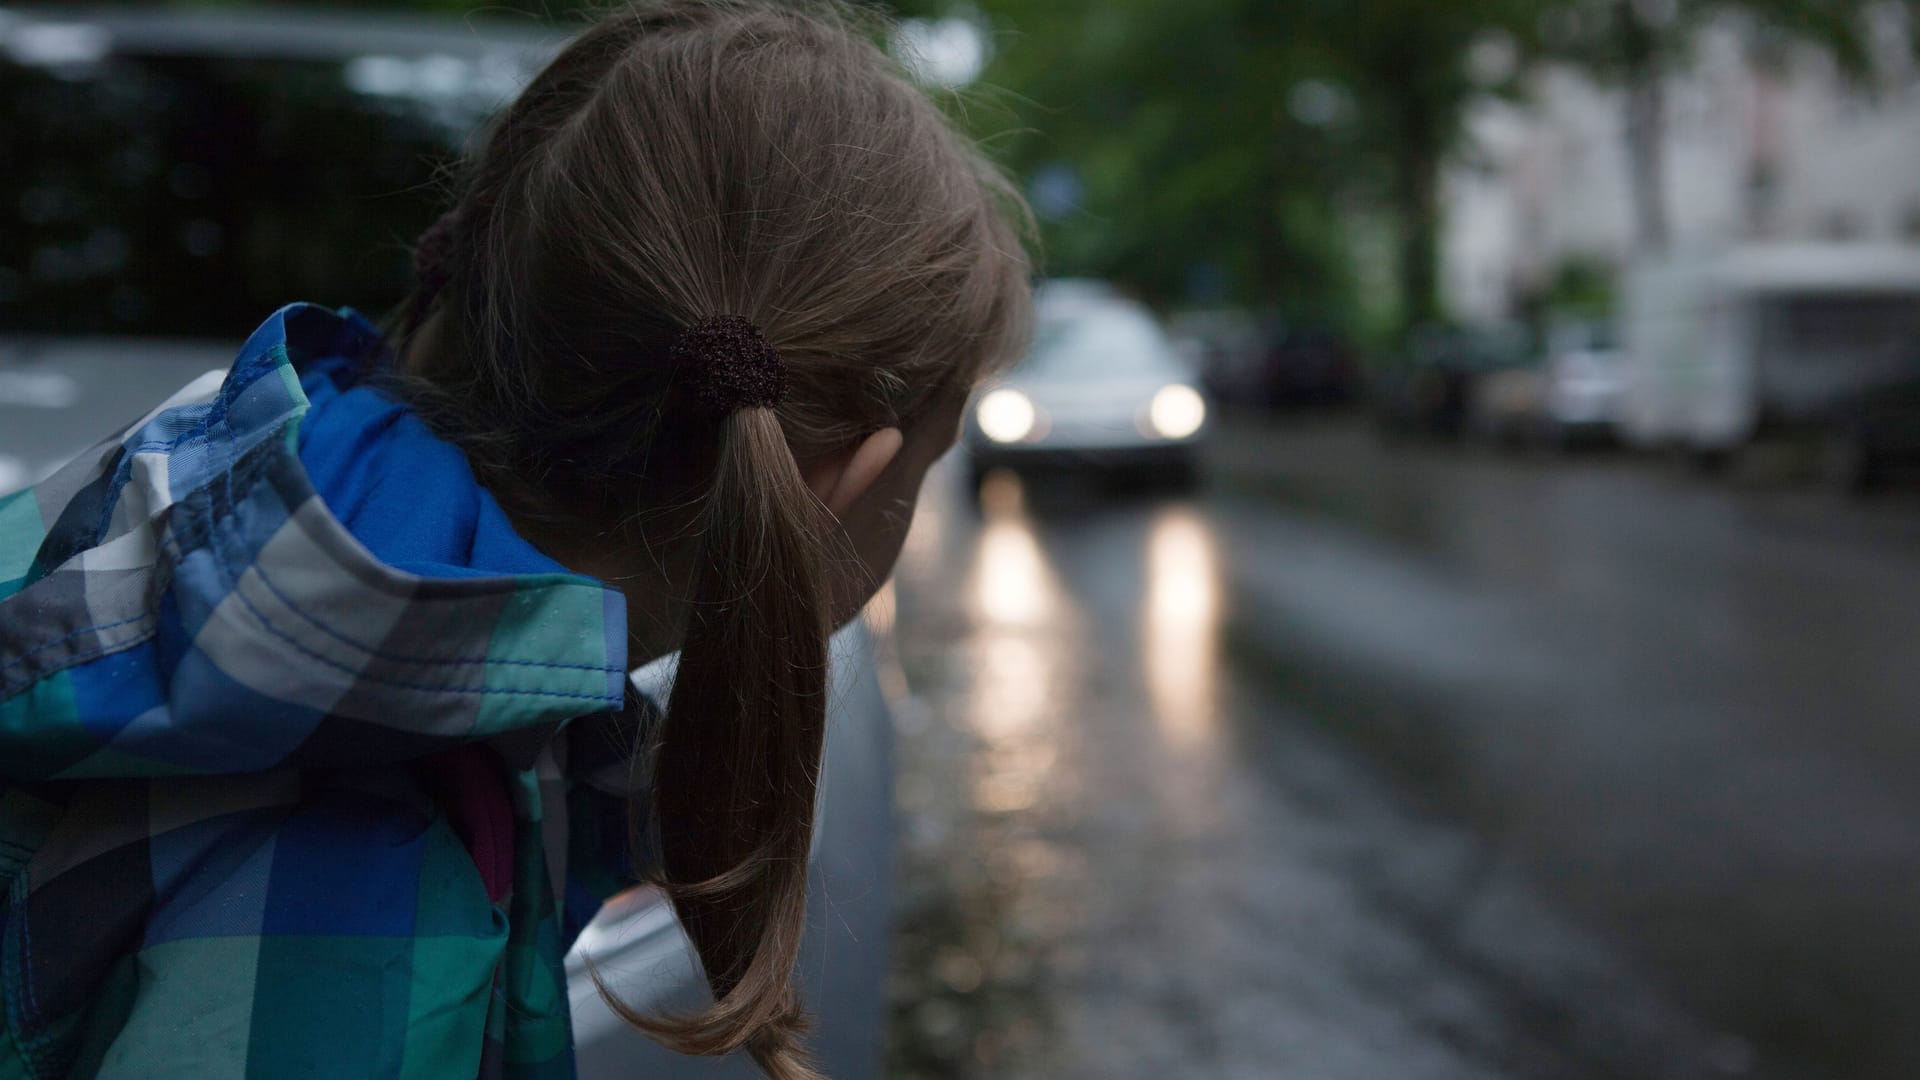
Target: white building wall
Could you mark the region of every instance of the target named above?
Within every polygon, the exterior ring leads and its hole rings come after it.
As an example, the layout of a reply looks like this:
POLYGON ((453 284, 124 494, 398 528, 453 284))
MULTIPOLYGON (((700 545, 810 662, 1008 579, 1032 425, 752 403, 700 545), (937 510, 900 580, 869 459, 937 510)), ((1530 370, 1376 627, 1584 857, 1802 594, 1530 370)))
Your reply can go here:
MULTIPOLYGON (((1750 64, 1738 34, 1726 30, 1707 36, 1692 69, 1669 84, 1665 168, 1666 202, 1674 248, 1709 249, 1745 240, 1875 239, 1920 241, 1920 86, 1903 63, 1872 93, 1850 85, 1819 57, 1797 56, 1783 74, 1761 74, 1750 64), (1760 162, 1771 162, 1771 197, 1759 197, 1750 183, 1760 162)), ((1527 106, 1488 102, 1469 121, 1472 152, 1445 179, 1446 225, 1442 243, 1443 286, 1451 311, 1464 318, 1489 319, 1510 315, 1516 298, 1547 283, 1555 267, 1574 257, 1620 264, 1631 256, 1634 232, 1621 91, 1601 86, 1566 68, 1538 73, 1527 106)))

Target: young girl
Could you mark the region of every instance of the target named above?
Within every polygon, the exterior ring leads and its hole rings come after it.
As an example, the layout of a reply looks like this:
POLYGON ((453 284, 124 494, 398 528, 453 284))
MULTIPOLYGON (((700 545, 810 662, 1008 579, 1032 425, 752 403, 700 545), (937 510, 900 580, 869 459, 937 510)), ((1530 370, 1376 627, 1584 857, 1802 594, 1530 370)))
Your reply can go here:
POLYGON ((675 1049, 708 1055, 745 1047, 774 1077, 806 1077, 802 1016, 790 980, 801 930, 831 628, 852 617, 893 565, 925 469, 951 445, 969 388, 1017 348, 1028 314, 1027 265, 1004 213, 1016 199, 845 15, 737 0, 656 0, 607 17, 562 53, 497 121, 468 165, 457 203, 419 245, 420 284, 385 335, 353 313, 294 304, 259 327, 219 386, 195 387, 0 508, 0 1076, 474 1077, 567 1074, 572 1062, 562 952, 602 896, 642 875, 664 887, 697 949, 717 1004, 692 1017, 623 1016, 675 1049), (630 667, 677 651, 679 673, 663 713, 625 691, 630 667))

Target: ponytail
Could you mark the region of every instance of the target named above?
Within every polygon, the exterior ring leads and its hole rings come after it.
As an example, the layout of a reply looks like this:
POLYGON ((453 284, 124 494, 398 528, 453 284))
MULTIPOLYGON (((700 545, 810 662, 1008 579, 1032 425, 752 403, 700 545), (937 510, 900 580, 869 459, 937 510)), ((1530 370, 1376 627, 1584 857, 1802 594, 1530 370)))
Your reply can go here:
POLYGON ((808 1080, 817 1076, 798 1045, 808 1023, 790 981, 804 928, 809 847, 824 734, 828 668, 829 609, 824 571, 828 516, 804 482, 773 409, 748 407, 728 416, 704 514, 683 648, 655 759, 654 820, 671 824, 658 835, 661 883, 702 961, 717 1004, 694 1016, 666 1019, 643 1016, 609 995, 609 1003, 621 1017, 675 1051, 718 1055, 745 1047, 774 1080, 808 1080))

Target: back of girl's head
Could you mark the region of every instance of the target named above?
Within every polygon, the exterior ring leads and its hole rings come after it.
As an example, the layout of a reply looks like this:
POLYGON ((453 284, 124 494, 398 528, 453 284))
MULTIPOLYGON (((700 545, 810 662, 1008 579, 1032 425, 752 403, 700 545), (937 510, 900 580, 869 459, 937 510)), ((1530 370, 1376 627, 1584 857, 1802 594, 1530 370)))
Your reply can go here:
POLYGON ((745 1047, 779 1078, 811 1075, 797 1047, 804 1022, 789 983, 804 918, 805 871, 825 713, 831 522, 802 479, 802 469, 887 426, 908 426, 1017 349, 1028 318, 1027 262, 1007 217, 1018 198, 874 44, 867 22, 827 3, 798 6, 736 0, 653 0, 611 13, 564 50, 497 121, 467 167, 457 204, 435 239, 431 290, 418 290, 401 311, 401 326, 433 325, 408 358, 423 416, 468 452, 478 474, 518 516, 584 525, 652 545, 648 521, 668 521, 690 572, 680 669, 654 758, 653 821, 661 879, 702 959, 718 1004, 691 1018, 625 1017, 673 1048, 705 1054, 745 1047), (689 369, 672 346, 685 328, 718 316, 744 316, 779 350, 789 387, 777 404, 718 415, 702 405, 703 372, 689 369))
MULTIPOLYGON (((696 320, 720 314, 745 316, 778 348, 793 377, 780 420, 796 455, 809 460, 869 431, 909 420, 942 391, 965 386, 1012 348, 1024 324, 1027 265, 1004 212, 1017 201, 994 171, 875 47, 846 8, 831 4, 781 5, 745 0, 657 0, 621 8, 588 30, 545 70, 499 120, 470 167, 452 228, 444 362, 427 374, 465 396, 491 436, 482 461, 512 476, 545 476, 545 490, 590 501, 603 478, 628 483, 657 447, 692 381, 664 361, 675 333, 696 320)), ((677 459, 646 474, 668 482, 677 459)))

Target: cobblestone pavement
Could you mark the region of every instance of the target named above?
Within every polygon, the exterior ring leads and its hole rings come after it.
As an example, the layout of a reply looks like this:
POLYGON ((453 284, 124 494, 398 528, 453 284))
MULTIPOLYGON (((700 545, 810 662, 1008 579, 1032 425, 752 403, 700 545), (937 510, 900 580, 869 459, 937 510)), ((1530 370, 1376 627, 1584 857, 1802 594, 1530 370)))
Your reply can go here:
POLYGON ((1327 732, 1235 623, 1233 554, 1216 497, 1104 496, 991 483, 976 514, 950 474, 936 474, 890 592, 878 604, 911 695, 900 711, 902 882, 889 1075, 903 1077, 1299 1077, 1327 1080, 1478 1078, 1674 1078, 1755 1075, 1755 1049, 1678 1008, 1620 954, 1557 913, 1493 842, 1412 800, 1366 756, 1327 732))

